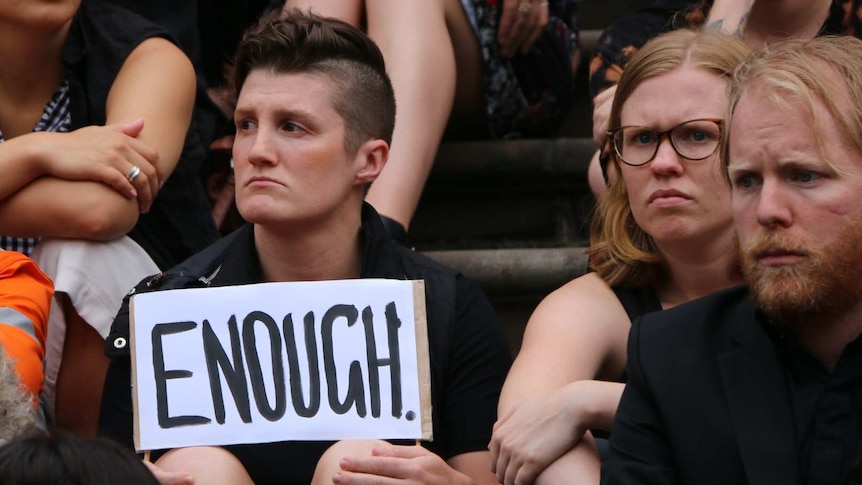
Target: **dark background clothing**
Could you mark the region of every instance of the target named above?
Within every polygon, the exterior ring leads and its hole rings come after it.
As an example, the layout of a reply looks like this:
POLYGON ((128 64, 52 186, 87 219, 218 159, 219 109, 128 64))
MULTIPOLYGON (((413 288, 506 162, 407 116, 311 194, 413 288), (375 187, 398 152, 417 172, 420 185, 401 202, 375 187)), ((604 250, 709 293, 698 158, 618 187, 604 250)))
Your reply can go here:
MULTIPOLYGON (((63 61, 70 87, 71 130, 91 125, 104 125, 106 121, 106 102, 112 84, 126 58, 141 42, 152 37, 172 38, 167 31, 124 9, 96 0, 85 0, 82 4, 73 22, 63 55, 63 61)), ((142 214, 129 236, 143 248, 160 268, 169 268, 212 243, 218 236, 199 174, 200 166, 206 154, 195 130, 188 130, 180 158, 174 171, 165 182, 154 201, 149 213, 142 214)))
MULTIPOLYGON (((604 30, 598 41, 590 66, 590 93, 593 98, 603 90, 617 83, 625 66, 634 53, 652 38, 664 32, 681 28, 701 28, 705 22, 714 0, 657 0, 650 5, 623 17, 604 30)), ((820 35, 851 35, 862 38, 862 0, 833 0, 828 19, 823 25, 820 35)))
MULTIPOLYGON (((835 432, 840 423, 856 423, 855 429, 845 429, 828 440, 832 450, 839 450, 834 476, 844 476, 854 464, 860 450, 858 423, 861 417, 859 370, 838 373, 831 377, 820 376, 821 388, 835 391, 844 385, 844 405, 836 404, 826 392, 819 392, 814 406, 807 411, 799 408, 807 393, 793 378, 785 352, 770 334, 772 325, 760 316, 748 298, 746 287, 735 287, 665 311, 644 316, 633 324, 628 347, 628 382, 619 406, 610 441, 611 459, 603 465, 602 484, 746 484, 838 483, 817 481, 827 462, 816 455, 822 450, 798 424, 812 420, 812 408, 823 426, 814 425, 816 430, 835 432), (829 416, 842 413, 840 420, 829 416)), ((858 342, 845 358, 848 364, 858 362, 858 342)))
POLYGON ((662 310, 661 301, 656 291, 652 286, 630 287, 615 286, 611 288, 625 310, 630 320, 633 321, 637 318, 647 313, 662 310))
POLYGON ((765 327, 772 340, 778 348, 785 366, 795 424, 798 454, 800 458, 799 469, 802 483, 813 484, 845 483, 845 478, 849 470, 858 463, 862 452, 862 336, 849 344, 832 372, 828 371, 821 363, 806 353, 793 336, 784 332, 778 326, 767 323, 765 327))
MULTIPOLYGON (((446 459, 467 452, 486 450, 496 418, 496 408, 501 388, 510 364, 510 354, 500 326, 490 304, 477 285, 458 274, 389 240, 375 211, 367 203, 363 210, 363 278, 424 279, 425 283, 430 356, 434 441, 422 445, 446 459)), ((166 289, 207 286, 199 279, 210 275, 220 268, 210 282, 212 286, 259 283, 262 277, 254 245, 252 225, 246 225, 164 275, 147 279, 136 287, 136 293, 166 289)), ((106 352, 111 358, 104 389, 100 420, 100 433, 132 447, 132 410, 128 340, 129 329, 127 296, 106 342, 106 352), (122 345, 115 346, 118 337, 123 337, 122 345)), ((281 442, 253 445, 227 446, 228 450, 238 457, 256 483, 309 483, 320 455, 332 442, 281 442)))

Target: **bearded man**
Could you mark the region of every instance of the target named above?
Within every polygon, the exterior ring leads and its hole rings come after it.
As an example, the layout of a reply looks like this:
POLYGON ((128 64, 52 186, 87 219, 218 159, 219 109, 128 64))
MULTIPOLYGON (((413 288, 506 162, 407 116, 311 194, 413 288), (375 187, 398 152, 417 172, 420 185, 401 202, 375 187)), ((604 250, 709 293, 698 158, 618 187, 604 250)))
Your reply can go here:
POLYGON ((739 237, 741 266, 749 286, 734 288, 634 322, 628 346, 628 381, 611 435, 611 458, 604 466, 602 483, 783 484, 840 484, 859 476, 862 451, 862 173, 862 41, 850 37, 792 41, 756 55, 739 70, 733 84, 724 150, 732 192, 734 218, 739 237))

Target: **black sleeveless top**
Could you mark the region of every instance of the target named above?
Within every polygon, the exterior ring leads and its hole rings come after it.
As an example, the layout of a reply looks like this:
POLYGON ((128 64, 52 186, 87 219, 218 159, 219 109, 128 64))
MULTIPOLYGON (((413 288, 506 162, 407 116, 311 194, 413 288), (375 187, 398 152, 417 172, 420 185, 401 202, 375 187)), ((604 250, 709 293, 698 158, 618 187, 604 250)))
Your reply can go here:
MULTIPOLYGON (((161 37, 173 40, 165 30, 129 11, 97 0, 84 0, 72 24, 63 57, 69 88, 71 123, 70 131, 86 126, 105 124, 107 96, 116 76, 129 54, 143 41, 152 37, 161 37)), ((167 269, 206 247, 218 238, 217 232, 199 173, 206 153, 194 129, 189 129, 187 134, 179 162, 157 195, 149 213, 140 215, 137 224, 128 235, 141 246, 161 269, 167 269)))
POLYGON ((615 286, 611 288, 619 300, 632 322, 638 317, 647 313, 662 310, 661 303, 657 293, 654 288, 650 286, 634 287, 625 287, 615 286))

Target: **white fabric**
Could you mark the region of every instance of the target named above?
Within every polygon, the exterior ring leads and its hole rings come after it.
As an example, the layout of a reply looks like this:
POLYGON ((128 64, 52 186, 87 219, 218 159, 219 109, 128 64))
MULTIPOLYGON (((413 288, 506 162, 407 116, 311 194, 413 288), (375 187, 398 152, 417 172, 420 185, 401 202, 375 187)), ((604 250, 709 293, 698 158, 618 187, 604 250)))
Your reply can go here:
POLYGON ((32 257, 45 274, 54 281, 55 291, 49 316, 45 362, 45 379, 44 402, 53 410, 55 385, 62 359, 66 328, 61 299, 62 294, 67 295, 79 316, 93 327, 103 338, 107 337, 112 323, 126 293, 145 277, 159 272, 158 267, 141 247, 127 236, 108 242, 95 242, 78 240, 44 239, 37 245, 32 257))

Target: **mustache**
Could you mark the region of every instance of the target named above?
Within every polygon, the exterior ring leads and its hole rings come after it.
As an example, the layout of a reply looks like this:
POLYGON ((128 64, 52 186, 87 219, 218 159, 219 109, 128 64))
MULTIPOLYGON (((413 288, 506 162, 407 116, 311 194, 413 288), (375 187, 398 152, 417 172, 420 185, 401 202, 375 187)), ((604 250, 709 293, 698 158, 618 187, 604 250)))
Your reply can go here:
POLYGON ((744 259, 751 260, 771 255, 788 254, 808 256, 810 251, 804 249, 804 245, 781 233, 775 232, 771 232, 752 240, 741 246, 741 252, 744 259))

